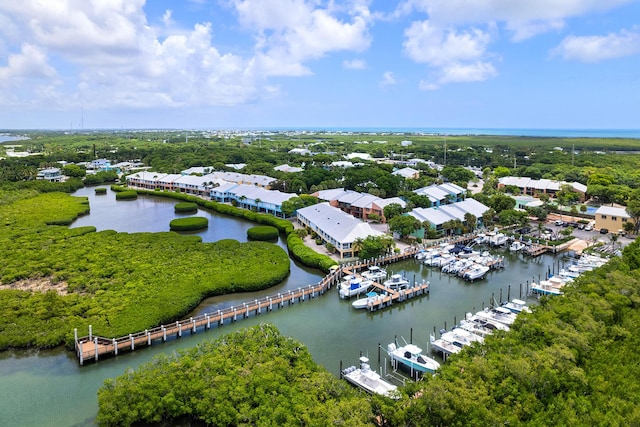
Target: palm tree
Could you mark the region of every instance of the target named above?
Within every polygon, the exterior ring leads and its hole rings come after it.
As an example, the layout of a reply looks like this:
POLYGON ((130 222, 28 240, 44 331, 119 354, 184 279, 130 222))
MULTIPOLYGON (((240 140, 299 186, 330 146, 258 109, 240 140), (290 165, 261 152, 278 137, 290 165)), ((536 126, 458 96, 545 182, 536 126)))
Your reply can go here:
POLYGON ((537 230, 538 232, 538 238, 540 238, 542 233, 545 231, 545 224, 542 222, 538 222, 537 230))
POLYGON ((260 207, 261 199, 259 198, 257 198, 255 199, 256 207, 257 212, 260 212, 260 207))
POLYGON ((363 246, 364 240, 364 239, 359 237, 354 240, 352 244, 352 250, 354 257, 355 255, 355 254, 361 251, 363 246))
POLYGON ((616 241, 617 243, 619 237, 617 233, 611 233, 609 237, 610 241, 611 241, 612 249, 615 250, 616 245, 616 241))

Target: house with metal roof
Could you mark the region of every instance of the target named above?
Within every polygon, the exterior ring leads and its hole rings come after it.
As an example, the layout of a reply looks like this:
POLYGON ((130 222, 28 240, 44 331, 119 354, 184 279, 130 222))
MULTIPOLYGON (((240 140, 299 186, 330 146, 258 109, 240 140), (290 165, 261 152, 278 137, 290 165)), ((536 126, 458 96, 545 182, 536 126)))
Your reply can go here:
POLYGON ((353 250, 353 242, 357 239, 364 239, 369 236, 381 236, 385 234, 372 228, 369 224, 358 219, 329 204, 328 201, 297 210, 297 219, 299 223, 317 234, 324 244, 331 243, 335 248, 341 258, 348 258, 356 255, 353 250))
POLYGON ((542 179, 538 180, 527 177, 521 177, 507 176, 499 179, 498 188, 503 188, 509 186, 517 187, 522 194, 532 196, 538 196, 541 194, 546 194, 553 198, 557 193, 561 189, 563 185, 569 185, 572 189, 580 195, 580 201, 583 202, 585 200, 587 191, 587 186, 578 182, 572 182, 558 181, 546 179, 542 179))
POLYGON ((600 206, 595 212, 595 228, 599 230, 603 228, 615 233, 620 230, 624 230, 624 224, 632 220, 624 207, 604 206, 600 206))
MULTIPOLYGON (((463 201, 437 207, 425 208, 416 208, 406 214, 418 219, 421 223, 428 222, 432 228, 440 232, 444 231, 443 226, 446 222, 458 220, 464 223, 466 220, 465 215, 470 214, 476 218, 477 223, 482 221, 482 215, 490 208, 472 198, 468 198, 463 201)), ((415 237, 424 238, 426 234, 426 230, 422 228, 413 234, 415 237)))
POLYGON ((337 189, 321 190, 311 194, 320 200, 329 202, 330 205, 336 207, 353 216, 365 220, 369 220, 369 215, 374 214, 378 216, 381 222, 385 223, 386 219, 384 215, 384 207, 392 203, 399 203, 403 208, 407 205, 405 201, 397 197, 385 199, 366 193, 362 193, 351 190, 346 190, 342 188, 337 189))
POLYGON ((37 173, 36 180, 42 180, 52 182, 61 182, 63 178, 61 173, 61 169, 57 168, 49 168, 41 170, 37 173))
POLYGON ((419 171, 410 167, 404 167, 406 168, 399 169, 391 173, 394 175, 399 176, 405 179, 416 179, 420 177, 419 171))
POLYGON ((291 166, 287 164, 285 164, 274 167, 274 170, 283 172, 288 173, 298 173, 303 171, 304 169, 300 167, 297 167, 291 166))
POLYGON ((432 207, 462 201, 466 194, 466 190, 456 184, 450 183, 446 183, 444 184, 435 184, 427 187, 423 187, 414 191, 416 194, 428 197, 432 207))

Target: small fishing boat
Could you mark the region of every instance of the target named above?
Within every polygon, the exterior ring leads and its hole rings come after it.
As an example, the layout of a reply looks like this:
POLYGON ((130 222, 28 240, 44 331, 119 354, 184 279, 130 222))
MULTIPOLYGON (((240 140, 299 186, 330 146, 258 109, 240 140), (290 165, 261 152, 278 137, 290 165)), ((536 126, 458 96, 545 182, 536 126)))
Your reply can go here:
POLYGON ((517 299, 513 299, 513 300, 509 302, 505 302, 502 306, 515 313, 518 314, 522 312, 529 313, 531 313, 531 309, 527 306, 525 301, 517 299))
POLYGON ((495 321, 503 324, 509 326, 514 323, 516 318, 516 314, 507 309, 503 307, 498 307, 491 309, 487 307, 487 308, 476 313, 476 316, 489 320, 495 321))
POLYGON ((370 393, 373 393, 389 397, 397 400, 400 396, 397 390, 397 386, 391 384, 383 380, 377 372, 370 370, 369 359, 364 356, 360 358, 360 368, 356 368, 356 366, 351 366, 343 370, 342 373, 343 378, 352 384, 370 393))
POLYGON ((490 267, 484 265, 476 264, 474 266, 464 272, 463 276, 462 276, 465 280, 472 281, 484 278, 484 277, 490 269, 490 267))
POLYGON ((387 352, 391 359, 394 366, 398 364, 405 366, 408 369, 413 372, 415 371, 423 373, 434 373, 441 365, 433 359, 423 355, 421 348, 413 344, 406 344, 403 346, 398 347, 394 342, 387 345, 387 352))
POLYGON ((383 286, 395 290, 404 289, 409 287, 410 282, 405 277, 400 274, 393 274, 389 279, 383 282, 383 286))
POLYGON ((522 242, 518 240, 514 240, 509 247, 509 251, 514 252, 518 252, 525 248, 526 245, 522 242))
POLYGON ((358 299, 351 304, 356 309, 361 309, 369 307, 370 305, 374 305, 378 304, 383 300, 385 296, 372 291, 367 293, 365 297, 358 299))
POLYGON ((387 271, 384 269, 378 266, 373 265, 375 266, 369 266, 367 270, 368 271, 362 272, 361 276, 365 278, 372 281, 379 281, 387 277, 387 271))
POLYGON ((364 293, 372 286, 373 282, 363 278, 360 277, 353 279, 349 282, 341 282, 339 290, 339 296, 342 298, 347 298, 364 293))

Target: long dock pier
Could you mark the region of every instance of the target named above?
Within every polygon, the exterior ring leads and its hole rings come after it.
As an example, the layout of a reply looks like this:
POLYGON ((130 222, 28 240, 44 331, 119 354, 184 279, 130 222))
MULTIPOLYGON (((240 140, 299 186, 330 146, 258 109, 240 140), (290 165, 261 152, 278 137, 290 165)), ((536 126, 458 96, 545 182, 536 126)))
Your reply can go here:
MULTIPOLYGON (((232 322, 287 306, 323 295, 333 285, 338 283, 343 275, 350 270, 356 271, 372 265, 384 265, 414 257, 419 248, 411 247, 404 251, 394 254, 347 264, 332 271, 318 283, 270 296, 246 302, 242 304, 213 312, 204 314, 117 338, 109 338, 98 336, 93 334, 91 325, 89 325, 88 335, 79 337, 77 327, 74 331, 74 343, 76 355, 81 365, 105 359, 126 352, 150 346, 159 342, 164 342, 171 338, 178 338, 187 333, 192 334, 218 326, 222 326, 228 322, 232 322)), ((429 293, 429 283, 423 283, 398 291, 392 292, 383 299, 368 307, 371 312, 392 305, 394 301, 400 302, 418 295, 429 293)), ((462 241, 469 240, 470 236, 465 236, 455 241, 462 241)))
POLYGON ((172 337, 178 338, 187 333, 193 334, 201 330, 207 330, 214 326, 222 326, 227 322, 232 322, 287 306, 313 298, 323 294, 340 280, 341 268, 323 278, 319 283, 284 292, 247 302, 221 310, 178 321, 118 338, 107 338, 93 335, 91 324, 89 328, 89 335, 84 337, 78 337, 77 329, 74 329, 75 351, 81 366, 88 362, 96 362, 107 357, 116 356, 120 353, 128 351, 133 351, 138 348, 150 346, 155 342, 163 342, 172 337))

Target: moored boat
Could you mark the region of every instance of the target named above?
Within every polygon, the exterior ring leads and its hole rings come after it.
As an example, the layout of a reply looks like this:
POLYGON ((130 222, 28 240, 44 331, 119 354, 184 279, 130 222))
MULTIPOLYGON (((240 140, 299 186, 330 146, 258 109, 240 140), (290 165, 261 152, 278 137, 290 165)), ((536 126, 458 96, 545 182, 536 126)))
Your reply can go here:
POLYGON ((487 273, 491 267, 483 265, 477 264, 472 267, 464 272, 462 276, 465 280, 472 281, 482 279, 487 273))
POLYGON ((514 240, 509 247, 509 251, 513 252, 517 252, 523 250, 526 245, 522 242, 518 240, 514 240))
POLYGON ((373 281, 359 277, 354 279, 349 282, 341 282, 339 289, 339 294, 341 298, 347 298, 364 293, 373 285, 373 281))
POLYGON ((502 305, 502 306, 515 313, 518 314, 522 312, 529 313, 531 313, 531 309, 527 306, 525 301, 517 299, 513 299, 512 301, 506 302, 502 305))
POLYGON ((401 364, 411 371, 415 371, 423 373, 434 373, 441 365, 433 359, 422 354, 422 349, 414 344, 406 344, 403 346, 398 347, 394 342, 387 345, 387 351, 394 365, 401 364))
POLYGON ((384 269, 378 266, 373 265, 368 267, 367 271, 365 271, 361 273, 362 277, 372 281, 379 281, 387 277, 387 271, 384 269))
POLYGON ((343 370, 342 373, 343 378, 354 385, 361 388, 366 391, 373 394, 373 393, 389 397, 395 399, 399 398, 399 394, 396 386, 383 380, 377 372, 370 370, 369 359, 363 356, 360 359, 360 368, 356 368, 355 366, 351 366, 343 370))
POLYGON ((383 300, 385 296, 372 291, 367 293, 365 297, 358 299, 352 303, 352 306, 357 309, 367 308, 371 305, 379 304, 383 300))
POLYGON ((404 289, 409 287, 410 282, 403 275, 399 274, 393 274, 389 279, 383 282, 383 286, 395 290, 404 289))
POLYGON ((501 307, 496 307, 492 309, 486 308, 476 313, 476 316, 486 319, 498 322, 503 324, 509 326, 514 322, 516 318, 516 314, 505 308, 501 307))

